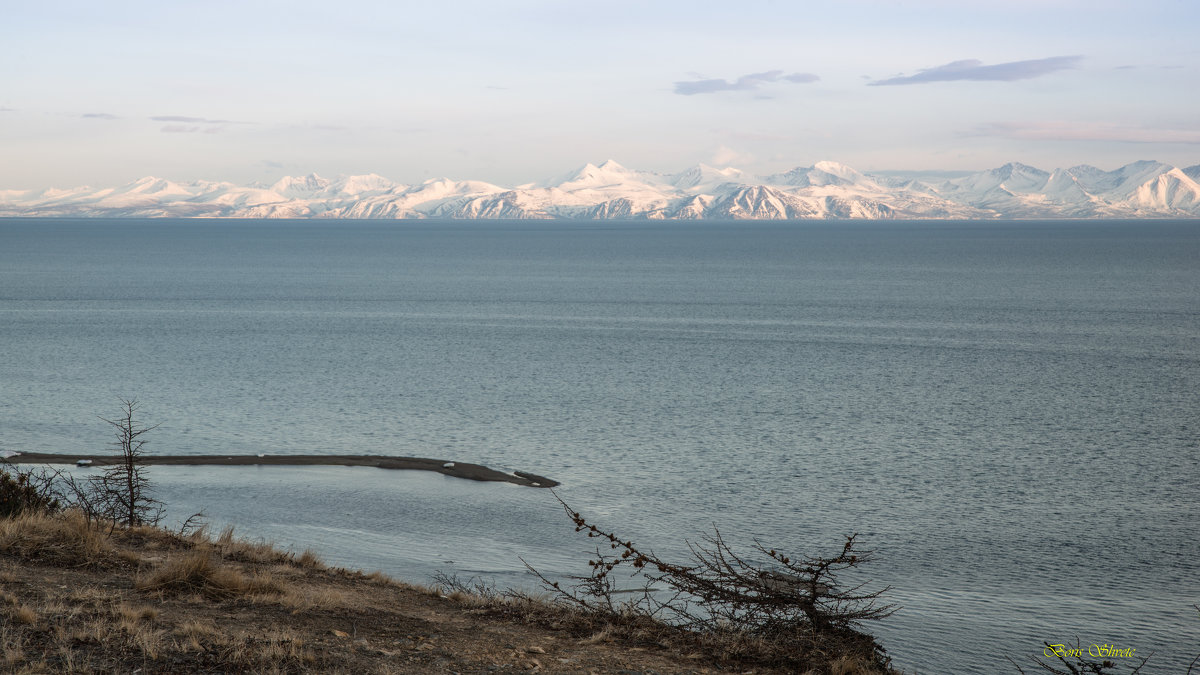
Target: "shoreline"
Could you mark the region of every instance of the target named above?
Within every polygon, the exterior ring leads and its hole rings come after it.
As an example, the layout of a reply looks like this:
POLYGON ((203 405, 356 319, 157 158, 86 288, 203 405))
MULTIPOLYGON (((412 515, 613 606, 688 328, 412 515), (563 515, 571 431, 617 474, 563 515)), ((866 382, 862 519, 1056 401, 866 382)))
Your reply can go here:
MULTIPOLYGON (((218 455, 185 455, 175 456, 145 455, 138 458, 138 463, 147 466, 163 465, 230 466, 364 466, 395 470, 412 470, 431 471, 452 477, 484 482, 505 482, 526 487, 551 488, 560 485, 558 481, 525 471, 515 471, 509 474, 482 465, 427 458, 371 455, 246 455, 222 454, 218 455)), ((21 453, 3 460, 12 464, 77 464, 81 461, 90 462, 89 466, 110 466, 124 463, 121 455, 35 453, 21 453)))

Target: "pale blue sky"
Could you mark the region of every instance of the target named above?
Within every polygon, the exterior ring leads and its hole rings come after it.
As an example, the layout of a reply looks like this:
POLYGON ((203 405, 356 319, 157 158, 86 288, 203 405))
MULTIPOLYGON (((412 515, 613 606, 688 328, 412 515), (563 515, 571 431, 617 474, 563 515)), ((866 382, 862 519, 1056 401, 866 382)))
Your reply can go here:
POLYGON ((119 184, 148 174, 173 179, 273 180, 284 174, 377 173, 408 184, 437 176, 515 184, 541 180, 608 157, 635 168, 674 172, 701 161, 766 173, 830 158, 863 169, 987 169, 1015 159, 1048 169, 1086 163, 1109 169, 1142 158, 1189 166, 1200 161, 1200 3, 1193 0, 1009 0, 1005 2, 849 0, 829 3, 746 1, 737 3, 528 1, 407 3, 348 0, 340 2, 76 2, 5 0, 0 30, 0 189, 119 184))

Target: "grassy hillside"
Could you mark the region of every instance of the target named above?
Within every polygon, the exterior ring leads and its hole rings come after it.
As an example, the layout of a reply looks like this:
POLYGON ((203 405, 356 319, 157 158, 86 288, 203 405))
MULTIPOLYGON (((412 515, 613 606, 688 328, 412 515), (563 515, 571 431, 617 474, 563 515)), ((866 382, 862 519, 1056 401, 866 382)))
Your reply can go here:
MULTIPOLYGON (((150 527, 123 528, 86 520, 77 510, 52 513, 28 510, 0 521, 0 663, 6 672, 157 673, 269 672, 372 673, 421 672, 490 673, 494 672, 607 673, 799 672, 795 665, 757 662, 753 639, 694 635, 634 617, 614 621, 536 599, 411 586, 380 575, 328 568, 310 553, 294 554, 235 539, 228 530, 215 538, 202 531, 185 536, 150 527)), ((815 654, 805 658, 817 673, 881 672, 855 657, 815 654)))

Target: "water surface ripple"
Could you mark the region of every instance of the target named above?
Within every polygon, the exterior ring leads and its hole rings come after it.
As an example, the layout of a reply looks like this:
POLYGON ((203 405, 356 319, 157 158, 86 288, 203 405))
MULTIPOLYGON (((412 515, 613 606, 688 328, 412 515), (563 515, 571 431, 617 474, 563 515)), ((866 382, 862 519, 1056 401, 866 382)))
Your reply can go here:
MULTIPOLYGON (((871 629, 905 668, 930 673, 1015 672, 1005 659, 1039 654, 1041 641, 1113 644, 1156 655, 1148 672, 1181 672, 1200 649, 1200 466, 1200 223, 442 223, 0 220, 0 450, 100 452, 109 438, 97 415, 112 413, 119 395, 138 397, 155 429, 150 448, 161 453, 332 453, 417 455, 534 471, 562 481, 561 495, 594 519, 668 556, 715 524, 743 545, 753 538, 793 551, 835 550, 844 534, 858 532, 880 559, 867 576, 891 587, 903 611, 871 629)), ((528 585, 519 556, 553 574, 581 572, 588 552, 546 491, 360 468, 155 467, 153 474, 176 519, 200 509, 245 533, 318 550, 338 564, 381 569, 419 582, 438 570, 528 585)))

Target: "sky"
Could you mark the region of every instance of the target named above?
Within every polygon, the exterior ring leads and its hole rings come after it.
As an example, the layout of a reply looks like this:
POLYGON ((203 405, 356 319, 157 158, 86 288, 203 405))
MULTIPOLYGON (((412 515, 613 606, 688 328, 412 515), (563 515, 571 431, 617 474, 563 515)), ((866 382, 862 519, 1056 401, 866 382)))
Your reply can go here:
POLYGON ((1047 170, 1087 163, 1110 170, 1135 160, 1154 159, 1183 167, 1200 164, 1200 7, 1196 0, 841 0, 821 3, 757 0, 731 2, 516 0, 421 2, 350 0, 326 2, 240 0, 235 2, 0 0, 0 189, 117 185, 149 175, 177 181, 226 180, 241 184, 315 172, 324 176, 376 173, 406 184, 443 176, 512 185, 541 181, 608 158, 637 169, 674 173, 701 162, 764 174, 832 159, 863 170, 984 170, 1015 160, 1047 170))

